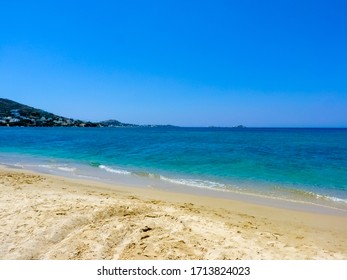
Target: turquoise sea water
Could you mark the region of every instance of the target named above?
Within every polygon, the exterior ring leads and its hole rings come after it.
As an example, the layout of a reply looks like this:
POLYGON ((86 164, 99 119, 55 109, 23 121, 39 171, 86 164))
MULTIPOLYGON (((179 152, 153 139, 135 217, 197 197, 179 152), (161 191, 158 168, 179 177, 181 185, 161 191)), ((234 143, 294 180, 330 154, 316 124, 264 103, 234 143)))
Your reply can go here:
POLYGON ((256 195, 327 205, 347 209, 347 129, 275 129, 247 128, 243 129, 203 128, 163 128, 0 128, 0 164, 4 164, 56 174, 97 179, 139 185, 143 184, 158 187, 169 186, 173 188, 203 188, 252 194, 256 195))

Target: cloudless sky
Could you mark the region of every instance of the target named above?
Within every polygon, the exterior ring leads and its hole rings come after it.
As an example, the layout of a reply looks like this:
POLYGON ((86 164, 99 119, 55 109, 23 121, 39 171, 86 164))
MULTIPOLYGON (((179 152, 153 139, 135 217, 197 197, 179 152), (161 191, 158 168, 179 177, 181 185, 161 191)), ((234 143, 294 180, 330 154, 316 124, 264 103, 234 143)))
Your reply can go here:
POLYGON ((347 1, 324 1, 287 0, 256 1, 244 0, 179 1, 130 1, 21 1, 1 0, 0 5, 0 97, 7 98, 63 116, 95 121, 109 119, 138 124, 171 124, 187 126, 231 126, 241 124, 248 126, 320 126, 347 127, 347 1))

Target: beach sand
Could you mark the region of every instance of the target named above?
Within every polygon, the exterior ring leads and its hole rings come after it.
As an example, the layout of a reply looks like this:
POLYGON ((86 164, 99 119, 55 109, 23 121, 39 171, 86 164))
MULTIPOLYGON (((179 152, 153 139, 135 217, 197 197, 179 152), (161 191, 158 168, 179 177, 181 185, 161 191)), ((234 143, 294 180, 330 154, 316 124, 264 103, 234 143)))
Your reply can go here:
POLYGON ((347 259, 347 217, 309 213, 245 203, 238 201, 175 193, 152 189, 123 187, 90 181, 83 181, 0 167, 0 259, 148 259, 232 259, 347 259))

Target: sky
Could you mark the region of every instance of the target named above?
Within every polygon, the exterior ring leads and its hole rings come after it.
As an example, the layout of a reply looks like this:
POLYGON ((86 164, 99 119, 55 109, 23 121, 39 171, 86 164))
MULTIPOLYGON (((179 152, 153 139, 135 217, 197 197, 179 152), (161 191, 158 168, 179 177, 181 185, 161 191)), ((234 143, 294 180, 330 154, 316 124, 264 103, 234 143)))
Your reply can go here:
POLYGON ((240 124, 253 127, 347 127, 347 1, 324 1, 287 0, 281 1, 224 1, 220 0, 206 1, 171 0, 163 1, 107 1, 103 0, 93 1, 15 1, 1 0, 0 5, 0 97, 10 99, 63 116, 94 121, 113 119, 128 123, 145 124, 169 124, 185 126, 232 126, 240 124))

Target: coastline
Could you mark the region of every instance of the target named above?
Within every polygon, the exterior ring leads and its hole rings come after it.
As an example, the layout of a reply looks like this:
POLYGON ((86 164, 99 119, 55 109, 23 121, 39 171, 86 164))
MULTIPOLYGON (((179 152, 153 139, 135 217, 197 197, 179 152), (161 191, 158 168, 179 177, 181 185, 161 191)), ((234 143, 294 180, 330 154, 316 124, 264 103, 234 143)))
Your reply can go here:
POLYGON ((2 146, 0 156, 0 164, 28 169, 37 172, 76 178, 85 178, 108 183, 147 188, 147 186, 177 192, 188 193, 241 200, 247 202, 302 211, 308 211, 335 215, 338 211, 342 215, 347 215, 346 170, 347 158, 343 156, 346 150, 346 130, 312 130, 264 129, 222 130, 195 128, 165 129, 161 128, 145 129, 128 129, 58 128, 13 128, 4 130, 1 137, 2 146), (316 142, 318 136, 322 141, 316 142))
POLYGON ((0 250, 2 259, 347 259, 347 217, 279 208, 235 200, 147 188, 132 188, 99 182, 62 177, 0 166, 1 201, 0 206, 0 250))

